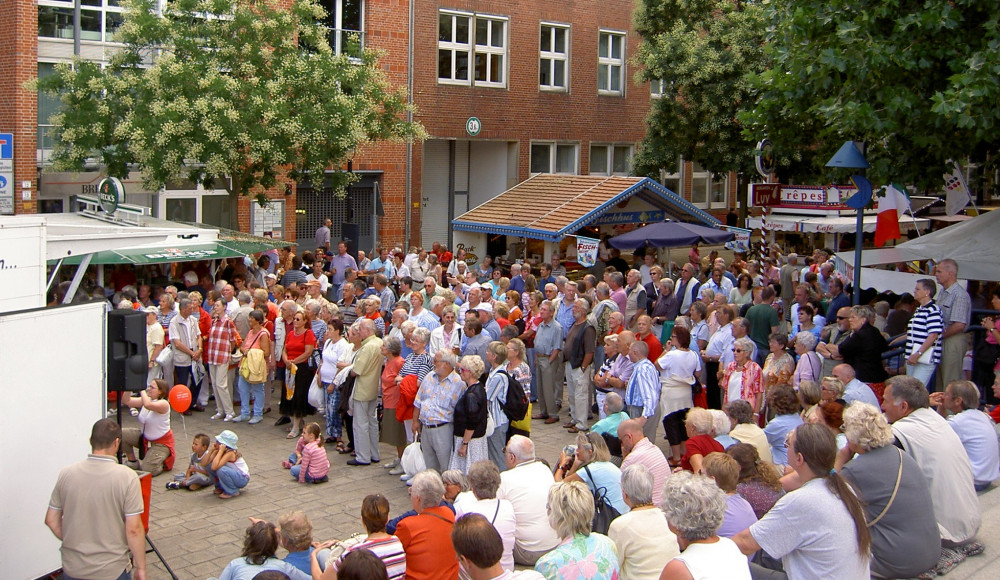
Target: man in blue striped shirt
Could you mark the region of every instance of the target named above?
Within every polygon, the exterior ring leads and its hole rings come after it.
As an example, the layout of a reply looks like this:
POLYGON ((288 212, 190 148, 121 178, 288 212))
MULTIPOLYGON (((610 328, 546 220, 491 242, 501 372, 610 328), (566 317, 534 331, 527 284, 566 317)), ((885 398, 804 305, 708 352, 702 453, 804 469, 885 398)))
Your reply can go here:
POLYGON ((627 383, 625 400, 629 416, 643 423, 643 433, 651 441, 655 440, 656 427, 659 422, 660 375, 655 366, 647 359, 648 353, 648 346, 645 342, 636 340, 630 348, 628 355, 634 364, 632 375, 627 383))

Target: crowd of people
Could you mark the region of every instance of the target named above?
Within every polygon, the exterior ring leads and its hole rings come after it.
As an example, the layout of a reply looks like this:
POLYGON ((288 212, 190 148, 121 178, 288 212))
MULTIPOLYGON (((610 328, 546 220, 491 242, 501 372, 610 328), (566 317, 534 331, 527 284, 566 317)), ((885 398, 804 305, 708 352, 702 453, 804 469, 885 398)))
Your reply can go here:
MULTIPOLYGON (((1000 478, 1000 449, 992 417, 981 410, 982 386, 970 381, 966 360, 974 299, 958 283, 956 262, 946 259, 895 303, 852 304, 846 286, 822 249, 805 259, 775 252, 758 262, 701 255, 696 246, 674 280, 650 248, 632 267, 615 252, 613 265, 568 275, 559 255, 535 268, 513 263, 506 272, 487 257, 473 265, 436 244, 431 250, 379 249, 377 259, 349 255, 343 242, 331 252, 329 236, 317 231, 317 253, 284 251, 228 265, 208 290, 194 269, 182 275, 189 287, 167 286, 156 303, 145 304, 134 286, 122 288, 120 308, 146 308, 150 388, 122 402, 137 411, 141 427, 121 434, 130 466, 158 473, 172 468, 175 453, 166 397, 172 383, 190 386, 194 412, 205 411, 212 390, 218 422, 260 424, 276 391, 279 401, 277 421, 298 444, 283 463, 301 483, 325 483, 331 468, 326 446, 349 457, 341 465, 364 469, 381 463, 410 486, 411 510, 390 521, 388 500, 377 494, 365 498, 361 518, 367 532, 351 541, 319 543, 292 566, 300 574, 319 578, 352 577, 348 570, 373 566, 391 578, 507 578, 517 564, 535 569, 523 578, 808 578, 931 577, 982 551, 978 493, 1000 478), (536 457, 531 424, 561 424, 568 443, 557 458, 536 457), (418 441, 424 471, 406 472, 400 459, 418 441), (898 363, 884 356, 895 344, 904 350, 898 363), (397 453, 383 462, 380 442, 397 453)), ((189 470, 166 485, 170 488, 215 487, 220 498, 235 497, 251 477, 231 426, 215 437, 196 435, 189 470)), ((244 552, 220 577, 251 578, 248 571, 276 570, 299 578, 274 556, 285 528, 255 520, 247 530, 244 552)), ((994 318, 987 317, 987 343, 1000 337, 994 318)))

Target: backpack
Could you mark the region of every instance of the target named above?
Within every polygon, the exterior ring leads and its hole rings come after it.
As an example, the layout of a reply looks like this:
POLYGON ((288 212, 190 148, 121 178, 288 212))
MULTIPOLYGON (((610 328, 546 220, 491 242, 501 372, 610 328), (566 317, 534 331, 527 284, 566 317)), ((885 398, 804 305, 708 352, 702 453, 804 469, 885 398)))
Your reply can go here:
POLYGON ((505 370, 499 370, 498 373, 504 376, 507 382, 506 393, 505 399, 501 403, 501 407, 510 421, 520 421, 525 418, 529 405, 527 394, 521 384, 505 370))

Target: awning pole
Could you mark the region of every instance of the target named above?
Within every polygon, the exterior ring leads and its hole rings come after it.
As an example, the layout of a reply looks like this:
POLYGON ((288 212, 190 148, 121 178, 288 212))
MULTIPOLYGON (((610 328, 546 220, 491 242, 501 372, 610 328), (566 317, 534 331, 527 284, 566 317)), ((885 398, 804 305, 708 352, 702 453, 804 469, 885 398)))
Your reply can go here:
POLYGON ((46 290, 48 291, 51 290, 54 283, 57 277, 59 271, 63 263, 64 258, 59 258, 53 269, 52 273, 48 281, 46 290))
POLYGON ((91 253, 83 256, 81 262, 78 267, 70 286, 63 300, 62 304, 70 304, 81 283, 85 273, 90 264, 93 254, 91 253))
POLYGON ((97 285, 104 289, 105 281, 105 274, 103 265, 97 264, 99 265, 95 265, 96 269, 97 277, 97 285))

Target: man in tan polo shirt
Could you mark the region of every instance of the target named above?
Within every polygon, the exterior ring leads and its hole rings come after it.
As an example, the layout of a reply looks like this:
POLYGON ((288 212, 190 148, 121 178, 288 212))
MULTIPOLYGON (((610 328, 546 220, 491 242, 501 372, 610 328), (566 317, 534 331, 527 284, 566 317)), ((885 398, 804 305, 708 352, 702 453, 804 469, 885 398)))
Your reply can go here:
POLYGON ((117 463, 115 456, 121 440, 121 428, 112 419, 101 419, 94 424, 90 440, 92 452, 87 459, 62 469, 51 496, 44 522, 62 542, 61 551, 64 576, 69 579, 82 578, 97 580, 133 579, 142 580, 146 579, 145 558, 145 534, 141 518, 144 508, 138 476, 132 469, 117 463), (129 571, 129 551, 132 556, 133 570, 129 571))

